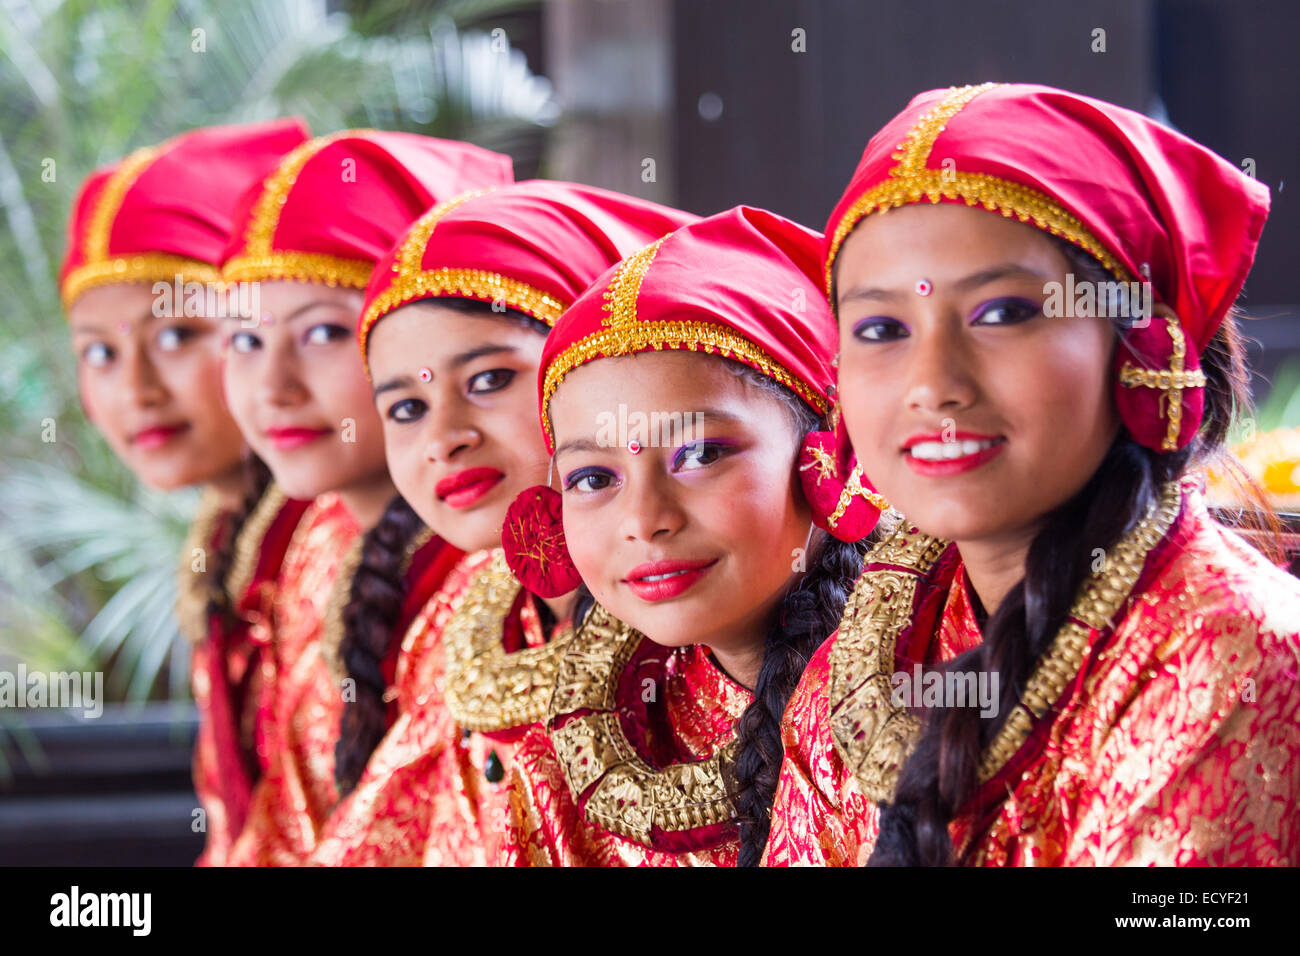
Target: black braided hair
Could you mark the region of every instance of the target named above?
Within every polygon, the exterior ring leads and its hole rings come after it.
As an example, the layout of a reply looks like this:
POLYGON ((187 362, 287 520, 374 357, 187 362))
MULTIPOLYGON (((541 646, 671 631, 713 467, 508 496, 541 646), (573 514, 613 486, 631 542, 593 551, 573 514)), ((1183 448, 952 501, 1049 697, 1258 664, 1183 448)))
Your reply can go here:
MULTIPOLYGON (((396 631, 407 594, 404 560, 409 546, 426 525, 399 494, 389 504, 379 522, 364 535, 361 558, 343 614, 344 632, 339 649, 340 657, 355 687, 354 699, 347 702, 341 719, 340 735, 335 748, 335 775, 340 797, 346 796, 356 785, 370 757, 387 731, 387 706, 383 698, 387 685, 381 668, 395 641, 403 639, 396 631)), ((497 318, 520 324, 545 336, 549 331, 547 324, 513 308, 494 309, 492 302, 458 298, 439 298, 428 302, 471 315, 497 318)), ((549 614, 548 608, 541 612, 544 622, 549 614)))
POLYGON ((387 730, 386 703, 383 698, 387 685, 382 666, 394 639, 407 591, 404 563, 408 547, 426 526, 401 495, 394 497, 375 526, 366 532, 361 546, 361 560, 353 578, 349 601, 343 612, 344 633, 338 652, 354 685, 354 696, 345 704, 335 751, 335 776, 341 797, 354 788, 371 754, 387 730))
MULTIPOLYGON (((1066 618, 1077 591, 1089 573, 1096 548, 1107 550, 1138 522, 1159 497, 1162 484, 1221 452, 1233 413, 1248 414, 1251 407, 1242 344, 1235 317, 1230 314, 1201 360, 1207 378, 1204 422, 1195 442, 1180 451, 1162 454, 1141 446, 1122 428, 1097 471, 1081 491, 1047 515, 1028 549, 1024 578, 1013 587, 985 625, 983 643, 948 662, 946 671, 998 673, 1001 696, 994 717, 983 718, 979 709, 970 707, 930 708, 916 747, 901 769, 893 801, 883 805, 878 839, 868 866, 958 864, 947 826, 977 790, 979 758, 1017 702, 1026 679, 1066 618)), ((1056 239, 1077 275, 1092 282, 1110 282, 1109 274, 1093 259, 1063 240, 1056 239)))

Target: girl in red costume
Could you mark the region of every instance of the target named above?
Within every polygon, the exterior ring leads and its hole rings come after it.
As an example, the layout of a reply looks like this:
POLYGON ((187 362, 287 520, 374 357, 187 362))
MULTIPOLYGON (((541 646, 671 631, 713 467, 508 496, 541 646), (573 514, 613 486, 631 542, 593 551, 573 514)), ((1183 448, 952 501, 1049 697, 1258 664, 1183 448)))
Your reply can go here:
POLYGON ((814 658, 784 718, 787 748, 766 862, 893 865, 1268 864, 1300 862, 1299 584, 1207 514, 1199 468, 1220 455, 1232 416, 1250 413, 1241 341, 1231 310, 1252 262, 1269 204, 1267 189, 1203 147, 1132 111, 1040 85, 988 85, 923 93, 873 138, 827 229, 824 276, 839 318, 842 414, 862 471, 907 517, 899 531, 872 551, 836 635, 814 658))
POLYGON ((192 641, 191 672, 199 723, 194 762, 195 787, 203 807, 207 842, 199 863, 221 865, 244 821, 253 782, 262 774, 256 744, 264 730, 260 677, 268 640, 265 624, 276 576, 289 537, 306 504, 289 501, 249 455, 221 395, 220 319, 232 303, 218 290, 220 260, 232 230, 236 199, 308 136, 301 122, 284 120, 263 124, 202 129, 139 151, 87 177, 74 204, 60 285, 78 359, 78 383, 86 414, 138 478, 163 491, 197 484, 204 493, 181 558, 177 611, 182 630, 192 641))
POLYGON ((561 319, 544 349, 538 387, 542 422, 563 499, 548 488, 530 490, 511 509, 517 528, 506 549, 520 576, 551 574, 571 562, 595 601, 562 656, 546 723, 531 730, 519 747, 511 782, 504 862, 530 865, 754 865, 762 852, 780 757, 779 717, 809 655, 833 629, 848 589, 861 567, 862 548, 815 536, 809 503, 799 485, 809 463, 800 448, 830 412, 835 323, 816 292, 818 235, 768 212, 740 207, 684 227, 634 254, 600 278, 561 319))
POLYGON ((502 780, 521 730, 543 717, 553 684, 557 654, 568 632, 575 581, 539 591, 519 585, 500 555, 506 508, 520 491, 545 479, 549 455, 537 424, 534 385, 545 336, 562 312, 600 273, 632 251, 696 217, 592 187, 537 181, 452 199, 422 217, 374 272, 358 335, 374 381, 374 405, 383 421, 389 468, 397 487, 428 526, 469 554, 420 613, 403 649, 395 683, 397 718, 385 737, 357 749, 352 765, 366 769, 332 819, 311 861, 324 864, 483 864, 490 861, 504 821, 502 780))
POLYGON ((292 152, 241 202, 241 214, 221 270, 227 281, 249 283, 261 301, 252 321, 230 322, 224 380, 232 412, 248 444, 267 462, 279 485, 295 497, 313 500, 286 554, 272 619, 274 637, 273 712, 266 748, 267 770, 254 793, 249 820, 229 855, 231 864, 297 864, 306 860, 339 796, 335 780, 335 750, 375 719, 389 719, 381 701, 376 715, 371 688, 392 682, 396 660, 359 654, 405 629, 421 605, 435 592, 460 553, 426 530, 409 531, 419 520, 397 496, 385 464, 382 432, 352 335, 366 283, 376 262, 418 215, 434 203, 468 189, 510 181, 510 159, 469 145, 403 133, 347 131, 309 141, 292 152))

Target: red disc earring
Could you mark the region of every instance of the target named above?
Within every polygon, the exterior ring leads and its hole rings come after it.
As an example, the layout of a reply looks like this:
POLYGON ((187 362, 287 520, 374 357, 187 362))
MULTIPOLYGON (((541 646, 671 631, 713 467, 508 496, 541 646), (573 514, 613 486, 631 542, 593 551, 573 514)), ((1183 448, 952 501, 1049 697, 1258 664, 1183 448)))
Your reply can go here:
POLYGON ((573 591, 582 581, 568 551, 562 522, 562 495, 550 487, 538 485, 527 489, 516 498, 507 511, 501 537, 507 563, 517 580, 531 592, 543 598, 558 597, 573 591))

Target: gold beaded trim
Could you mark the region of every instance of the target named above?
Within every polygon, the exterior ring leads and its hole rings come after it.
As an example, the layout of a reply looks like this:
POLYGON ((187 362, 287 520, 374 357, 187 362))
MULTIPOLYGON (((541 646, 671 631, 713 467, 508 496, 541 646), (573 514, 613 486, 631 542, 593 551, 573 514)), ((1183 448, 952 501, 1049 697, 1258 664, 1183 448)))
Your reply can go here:
POLYGON ((235 542, 231 567, 224 583, 233 607, 239 606, 254 577, 266 534, 288 500, 288 496, 273 482, 267 488, 239 530, 235 542))
POLYGON ((685 350, 706 352, 738 360, 754 367, 770 378, 789 388, 820 413, 825 415, 827 402, 801 379, 793 375, 764 350, 726 326, 703 321, 633 322, 629 325, 622 325, 590 334, 567 348, 556 357, 546 369, 541 407, 544 411, 543 423, 548 449, 554 450, 554 439, 549 413, 549 403, 557 387, 571 370, 597 358, 621 356, 648 350, 685 350))
POLYGON ((209 622, 208 613, 209 605, 216 589, 208 580, 206 568, 206 553, 212 546, 213 536, 222 514, 219 497, 213 490, 206 490, 201 497, 181 552, 177 573, 177 592, 175 612, 181 633, 195 645, 207 639, 209 622), (204 571, 196 572, 191 568, 195 550, 205 552, 204 571))
POLYGON ((446 682, 445 699, 449 712, 461 728, 479 732, 500 731, 542 721, 546 718, 561 655, 571 636, 569 628, 558 629, 552 640, 543 645, 508 652, 500 645, 504 624, 522 588, 510 571, 502 551, 498 550, 487 567, 474 579, 442 633, 446 659, 446 682))
POLYGON ((117 168, 109 175, 87 222, 84 237, 84 252, 87 262, 97 262, 108 258, 112 227, 126 194, 146 168, 156 160, 162 151, 156 147, 145 147, 136 150, 123 159, 117 168))
POLYGON ((620 266, 603 294, 603 309, 607 314, 601 325, 607 328, 632 326, 637 323, 636 305, 641 285, 652 262, 660 247, 669 236, 666 235, 626 258, 620 266))
POLYGON ((61 289, 61 298, 66 309, 81 295, 90 288, 117 283, 150 282, 164 281, 170 283, 179 275, 182 283, 192 281, 215 285, 221 283, 221 271, 214 266, 190 258, 160 253, 142 254, 116 257, 77 267, 65 276, 61 289))
POLYGON ((1159 413, 1168 418, 1166 434, 1162 442, 1162 451, 1172 451, 1178 448, 1182 419, 1182 390, 1190 388, 1204 387, 1208 381, 1202 369, 1188 371, 1185 366, 1186 352, 1185 335, 1177 319, 1171 316, 1165 316, 1172 343, 1171 365, 1169 369, 1150 369, 1140 368, 1126 361, 1122 366, 1119 379, 1124 387, 1148 387, 1160 390, 1159 413))
POLYGON ((324 148, 343 138, 365 138, 372 130, 359 129, 340 131, 302 143, 284 157, 276 168, 264 181, 245 230, 244 249, 225 263, 221 272, 227 281, 248 281, 282 279, 319 282, 332 286, 365 288, 374 263, 322 254, 274 250, 274 239, 283 209, 298 176, 309 160, 324 148))
POLYGON ((657 772, 640 758, 625 735, 616 711, 616 693, 619 677, 644 637, 596 604, 577 631, 561 659, 549 711, 548 730, 570 790, 576 800, 591 786, 596 785, 584 807, 584 819, 610 832, 649 846, 653 829, 678 832, 724 823, 737 816, 724 780, 735 755, 735 743, 731 740, 706 760, 675 764, 657 772), (580 710, 593 711, 556 728, 557 719, 580 710))
POLYGON ((835 510, 828 517, 828 524, 833 527, 837 527, 840 520, 855 497, 861 498, 882 512, 888 511, 890 506, 887 500, 881 495, 876 492, 866 488, 862 483, 863 474, 860 466, 855 465, 850 474, 845 486, 841 491, 835 510))
POLYGON ((317 253, 277 252, 263 255, 244 255, 233 257, 222 266, 222 278, 228 282, 272 280, 278 279, 315 282, 331 286, 365 289, 374 266, 372 262, 317 253))
MULTIPOLYGON (((892 800, 898 773, 916 741, 921 720, 892 702, 892 683, 898 637, 911 622, 918 585, 950 544, 906 525, 870 552, 867 564, 888 566, 862 575, 845 609, 838 637, 831 653, 828 689, 830 720, 835 748, 853 774, 864 796, 875 803, 892 800)), ((1107 552, 1100 571, 1094 571, 1081 587, 1064 624, 1026 682, 1020 700, 982 756, 978 779, 983 783, 995 776, 1029 738, 1035 721, 1046 716, 1080 668, 1092 631, 1114 626, 1151 552, 1169 532, 1181 508, 1182 492, 1178 480, 1163 486, 1160 500, 1139 524, 1107 552)))
POLYGON ((833 263, 843 241, 862 218, 871 213, 927 200, 937 204, 941 199, 964 200, 969 207, 978 204, 1007 218, 1015 215, 1018 219, 1065 238, 1087 251, 1122 282, 1133 280, 1126 267, 1103 246, 1079 219, 1045 194, 1026 186, 988 174, 929 169, 926 165, 938 137, 949 121, 974 98, 999 84, 987 83, 977 86, 955 87, 941 103, 921 115, 891 158, 899 161, 886 178, 861 196, 846 211, 834 229, 825 267, 826 290, 831 291, 833 263))

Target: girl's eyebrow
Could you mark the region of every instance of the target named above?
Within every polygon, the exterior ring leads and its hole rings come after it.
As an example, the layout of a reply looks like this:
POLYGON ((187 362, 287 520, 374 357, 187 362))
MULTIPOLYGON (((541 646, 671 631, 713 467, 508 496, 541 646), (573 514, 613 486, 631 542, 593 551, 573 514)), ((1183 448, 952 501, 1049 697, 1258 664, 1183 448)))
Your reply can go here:
MULTIPOLYGON (((966 292, 991 282, 1006 278, 1031 278, 1044 281, 1052 280, 1053 276, 1017 263, 1004 263, 976 271, 952 282, 955 291, 966 292)), ((841 306, 851 301, 894 301, 905 296, 906 290, 869 286, 864 286, 851 289, 839 296, 838 301, 841 306)))
MULTIPOLYGON (((102 334, 103 328, 93 319, 83 319, 72 326, 71 331, 77 333, 102 334)), ((149 322, 159 317, 154 315, 151 307, 142 309, 131 321, 133 326, 136 321, 149 322)), ((112 320, 105 320, 111 325, 112 320)))
POLYGON ((459 368, 481 357, 494 354, 511 353, 519 351, 518 347, 509 345, 495 344, 487 344, 455 355, 449 360, 450 367, 459 368))
POLYGON ((400 389, 414 387, 414 380, 409 375, 402 375, 384 382, 376 386, 373 391, 373 395, 377 397, 383 392, 400 389))
POLYGON ((573 451, 593 451, 608 450, 608 446, 602 444, 593 439, 584 438, 582 439, 576 439, 563 443, 556 448, 554 455, 557 459, 562 453, 573 451))

